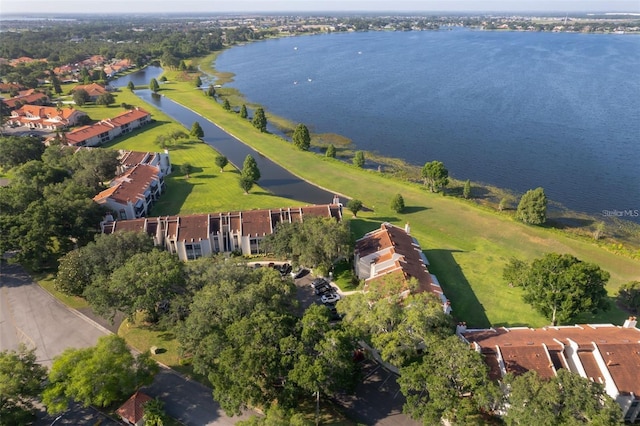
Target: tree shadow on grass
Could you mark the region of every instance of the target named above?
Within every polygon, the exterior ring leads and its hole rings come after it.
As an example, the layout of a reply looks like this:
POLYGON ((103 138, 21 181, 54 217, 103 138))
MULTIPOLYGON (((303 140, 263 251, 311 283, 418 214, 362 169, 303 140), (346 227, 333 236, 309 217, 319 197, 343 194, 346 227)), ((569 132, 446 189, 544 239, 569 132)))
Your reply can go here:
POLYGON ((174 215, 179 213, 184 203, 196 184, 190 182, 182 177, 175 178, 173 175, 165 180, 167 188, 163 194, 161 194, 158 200, 151 209, 150 216, 174 215))
POLYGON ((402 213, 406 214, 410 214, 419 212, 424 211, 429 209, 428 207, 422 206, 405 206, 405 207, 402 211, 402 213))
POLYGON ((485 309, 478 299, 460 267, 453 256, 454 253, 463 253, 459 250, 431 249, 433 250, 423 250, 430 263, 428 268, 430 272, 436 275, 446 296, 451 302, 453 311, 452 314, 456 320, 467 322, 469 328, 487 328, 491 326, 486 313, 485 309))

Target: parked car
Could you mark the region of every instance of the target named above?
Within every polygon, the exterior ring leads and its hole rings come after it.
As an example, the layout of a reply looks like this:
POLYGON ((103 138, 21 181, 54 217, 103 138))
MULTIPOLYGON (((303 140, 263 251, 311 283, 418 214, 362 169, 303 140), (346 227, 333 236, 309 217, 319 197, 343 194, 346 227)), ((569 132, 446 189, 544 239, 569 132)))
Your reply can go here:
POLYGON ((322 285, 324 286, 319 286, 315 288, 315 294, 318 295, 323 295, 328 294, 334 292, 334 289, 329 285, 322 285))
POLYGON ((334 303, 340 300, 340 296, 336 293, 332 293, 334 292, 323 295, 321 298, 321 302, 324 303, 334 303))
POLYGON ((304 276, 309 272, 307 269, 303 268, 298 268, 296 271, 292 271, 291 274, 294 279, 296 279, 300 278, 304 276))
POLYGON ((325 280, 322 278, 317 278, 313 280, 310 285, 315 289, 315 288, 326 285, 329 285, 329 283, 325 280))
POLYGON ((291 265, 287 263, 282 265, 278 268, 282 276, 284 276, 290 273, 291 273, 292 269, 291 265))

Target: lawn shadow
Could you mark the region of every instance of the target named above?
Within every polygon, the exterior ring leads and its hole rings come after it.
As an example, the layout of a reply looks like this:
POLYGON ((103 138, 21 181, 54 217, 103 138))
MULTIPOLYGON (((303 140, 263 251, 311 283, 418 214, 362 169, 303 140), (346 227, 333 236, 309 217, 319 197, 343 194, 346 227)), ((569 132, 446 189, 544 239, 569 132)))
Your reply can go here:
POLYGON ((453 317, 458 321, 464 321, 468 323, 469 328, 487 328, 491 326, 484 307, 480 302, 474 292, 460 267, 453 256, 454 253, 463 253, 459 250, 433 249, 423 251, 430 263, 428 268, 430 272, 436 275, 446 296, 451 302, 453 311, 452 312, 453 317))
POLYGON ((208 179, 212 179, 217 177, 217 175, 211 174, 201 174, 197 175, 197 178, 208 179))
POLYGON ((174 215, 179 213, 186 199, 192 191, 195 184, 181 176, 179 177, 172 175, 165 179, 167 188, 152 208, 149 216, 153 216, 174 215))
POLYGON ((402 213, 406 214, 410 214, 419 212, 424 211, 429 209, 428 207, 422 206, 405 206, 405 207, 402 211, 402 213))

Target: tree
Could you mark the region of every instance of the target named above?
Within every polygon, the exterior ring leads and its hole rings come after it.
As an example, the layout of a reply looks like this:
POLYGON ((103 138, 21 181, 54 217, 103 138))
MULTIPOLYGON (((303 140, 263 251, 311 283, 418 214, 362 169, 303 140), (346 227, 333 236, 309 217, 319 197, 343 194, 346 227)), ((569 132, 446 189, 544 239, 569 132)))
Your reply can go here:
POLYGON ((252 155, 248 154, 245 158, 243 164, 243 168, 241 172, 241 176, 249 179, 255 183, 260 179, 261 175, 256 161, 252 155))
POLYGON ((5 171, 12 168, 32 160, 40 160, 46 148, 43 143, 35 138, 14 137, 8 136, 10 137, 0 137, 0 166, 5 171))
POLYGON ((195 80, 194 83, 194 84, 196 88, 200 88, 202 85, 202 81, 200 76, 198 75, 195 80))
POLYGON ((601 221, 596 224, 596 226, 593 235, 594 240, 598 240, 601 239, 604 233, 606 226, 605 222, 601 221))
POLYGON ((294 131, 292 139, 295 146, 300 149, 305 151, 309 150, 311 139, 308 129, 304 124, 301 123, 297 125, 294 131))
POLYGON ((509 201, 507 197, 503 197, 500 201, 498 206, 498 210, 501 211, 505 210, 505 209, 509 208, 509 201))
POLYGON ((609 278, 609 273, 601 269, 597 265, 579 260, 571 255, 550 253, 540 258, 536 259, 529 265, 515 261, 511 262, 509 271, 505 270, 505 277, 516 283, 521 283, 524 290, 523 299, 551 321, 553 325, 570 322, 579 314, 588 312, 595 313, 602 310, 608 310, 609 304, 605 286, 609 278))
POLYGON ((504 380, 509 386, 510 390, 507 397, 509 407, 505 416, 506 425, 514 425, 549 424, 568 425, 585 424, 610 425, 618 425, 622 423, 621 407, 605 392, 604 387, 600 384, 582 377, 565 369, 559 369, 556 376, 549 379, 541 379, 535 371, 529 371, 519 376, 507 375, 504 380))
POLYGON ((546 219, 547 199, 545 194, 543 188, 539 187, 533 190, 528 190, 522 197, 517 207, 516 216, 518 219, 526 224, 539 225, 545 223, 546 219))
POLYGON ((199 122, 195 121, 192 125, 190 132, 190 135, 197 138, 203 138, 204 136, 204 132, 199 122))
POLYGON ((405 208, 405 203, 402 195, 398 193, 393 198, 391 202, 391 209, 396 212, 398 213, 402 213, 405 208))
POLYGON ((228 160, 226 156, 220 155, 215 158, 215 164, 220 168, 220 172, 223 172, 224 167, 228 164, 228 160))
POLYGON ((97 105, 101 105, 108 106, 114 103, 115 101, 114 95, 108 92, 103 94, 102 94, 97 98, 96 103, 97 105))
POLYGON ((448 175, 448 171, 445 167, 443 163, 439 161, 433 161, 425 164, 421 171, 421 175, 425 183, 429 188, 431 192, 439 192, 443 188, 449 184, 448 175))
POLYGON ((244 192, 247 195, 254 185, 254 181, 249 177, 245 176, 241 176, 239 180, 239 185, 240 187, 244 192))
POLYGON ((363 206, 363 202, 357 199, 352 199, 348 201, 346 206, 349 211, 351 211, 355 218, 356 216, 357 218, 357 213, 362 210, 363 206))
POLYGON ((636 314, 640 312, 640 281, 632 281, 622 285, 619 289, 617 299, 619 303, 627 309, 636 314))
POLYGON ((78 89, 73 92, 73 100, 76 105, 81 106, 85 105, 90 99, 90 97, 87 91, 83 89, 78 89))
POLYGON ((467 180, 464 185, 463 190, 463 196, 465 199, 469 199, 471 195, 471 185, 470 180, 467 180))
POLYGON ((187 179, 190 178, 190 173, 192 172, 193 168, 191 164, 189 163, 184 163, 180 166, 180 170, 181 172, 187 179))
POLYGON ((315 217, 316 218, 305 218, 304 222, 281 223, 277 225, 273 234, 266 236, 263 243, 266 251, 280 257, 292 259, 294 263, 311 267, 315 267, 328 272, 333 263, 336 259, 349 253, 349 247, 350 235, 345 222, 338 222, 332 219, 315 217))
POLYGON ((248 116, 248 112, 245 104, 241 105, 240 116, 242 119, 246 119, 248 116))
POLYGON ((336 156, 336 150, 333 144, 330 144, 327 148, 325 155, 326 157, 331 158, 335 158, 336 156))
POLYGON ((267 131, 267 121, 264 109, 261 107, 259 107, 255 110, 254 115, 252 122, 253 126, 257 129, 264 133, 265 132, 267 131))
POLYGON ((216 91, 213 85, 210 85, 207 91, 207 95, 215 99, 216 95, 216 91))
POLYGON ((278 272, 271 268, 254 269, 234 262, 207 259, 206 263, 200 263, 208 282, 194 294, 189 315, 176 333, 183 352, 191 356, 194 371, 208 377, 213 389, 213 397, 228 414, 237 414, 246 406, 268 406, 273 402, 290 403, 292 388, 285 379, 291 364, 291 356, 286 353, 289 346, 281 347, 281 342, 289 336, 295 328, 295 319, 291 305, 295 287, 291 280, 283 280, 278 272))
MULTIPOLYGON (((120 165, 119 157, 119 153, 114 150, 97 148, 93 149, 80 150, 72 156, 65 157, 65 162, 61 165, 72 170, 72 179, 77 183, 92 189, 96 194, 105 187, 105 182, 109 181, 115 177, 117 170, 120 165)), ((60 148, 52 147, 52 150, 60 148)))
POLYGON ((182 290, 184 286, 183 269, 183 264, 177 256, 166 251, 154 250, 152 251, 135 254, 122 265, 114 270, 107 279, 95 281, 85 290, 84 294, 96 313, 110 318, 114 317, 116 311, 122 312, 132 321, 136 312, 143 312, 148 320, 156 322, 159 316, 158 307, 163 303, 170 300, 174 294, 182 290))
POLYGON ((160 87, 157 80, 154 78, 153 77, 150 81, 149 88, 152 92, 156 93, 159 91, 160 87))
POLYGON ((63 93, 63 91, 61 87, 60 80, 55 76, 53 76, 51 80, 51 83, 53 87, 55 93, 58 94, 58 95, 63 93))
POLYGON ((312 426, 316 424, 315 422, 306 419, 306 413, 302 412, 295 412, 295 409, 286 409, 280 404, 274 401, 265 412, 264 416, 253 415, 249 419, 239 421, 235 424, 238 426, 279 426, 283 425, 296 426, 312 426))
POLYGON ((130 91, 134 91, 135 89, 135 83, 134 85, 133 81, 129 81, 128 85, 127 83, 127 87, 130 91))
POLYGON ((356 151, 353 159, 353 163, 356 167, 363 168, 365 163, 365 156, 364 151, 356 151))
POLYGON ((228 99, 226 97, 223 102, 223 109, 227 111, 231 111, 231 105, 228 99))
POLYGON ((166 415, 164 409, 164 403, 160 399, 156 398, 145 403, 143 406, 144 416, 143 414, 144 422, 145 426, 163 426, 166 421, 166 415))
POLYGON ((136 254, 153 250, 153 240, 146 234, 142 232, 119 232, 112 234, 98 234, 93 241, 80 248, 71 251, 60 259, 54 285, 57 290, 69 295, 81 296, 87 287, 91 286, 93 282, 108 278, 114 270, 126 263, 126 261, 136 254), (110 256, 104 256, 107 252, 110 256))
POLYGON ((46 368, 37 363, 34 349, 29 350, 22 344, 17 351, 0 351, 0 424, 5 425, 29 424, 35 416, 33 402, 40 394, 43 388, 43 383, 47 376, 46 368))
POLYGON ((85 406, 94 405, 101 407, 106 407, 117 401, 123 400, 143 385, 150 384, 159 367, 151 358, 148 352, 136 356, 132 355, 124 340, 116 334, 100 337, 96 346, 82 349, 68 349, 54 359, 49 376, 49 381, 42 395, 43 402, 49 413, 54 414, 59 413, 67 409, 68 403, 73 400, 85 406))
POLYGON ((479 353, 470 349, 457 336, 453 335, 443 339, 433 339, 427 343, 420 360, 400 369, 400 376, 397 381, 406 400, 403 411, 424 424, 440 424, 443 418, 453 424, 479 424, 481 420, 480 414, 491 410, 500 394, 497 387, 488 377, 488 368, 479 353))

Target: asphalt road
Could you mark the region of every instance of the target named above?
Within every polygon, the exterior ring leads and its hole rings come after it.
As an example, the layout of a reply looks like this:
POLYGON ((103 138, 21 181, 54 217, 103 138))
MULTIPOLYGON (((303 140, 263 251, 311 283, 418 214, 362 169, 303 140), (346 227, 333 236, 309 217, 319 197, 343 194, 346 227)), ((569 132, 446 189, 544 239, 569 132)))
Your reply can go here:
POLYGON ((50 368, 54 357, 60 354, 67 348, 83 348, 95 345, 99 337, 106 335, 108 331, 90 322, 76 312, 69 309, 32 281, 28 274, 18 265, 10 265, 4 262, 0 262, 0 351, 17 349, 19 344, 23 343, 29 348, 36 348, 37 361, 50 368))

